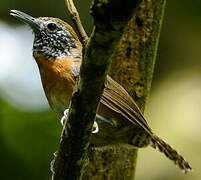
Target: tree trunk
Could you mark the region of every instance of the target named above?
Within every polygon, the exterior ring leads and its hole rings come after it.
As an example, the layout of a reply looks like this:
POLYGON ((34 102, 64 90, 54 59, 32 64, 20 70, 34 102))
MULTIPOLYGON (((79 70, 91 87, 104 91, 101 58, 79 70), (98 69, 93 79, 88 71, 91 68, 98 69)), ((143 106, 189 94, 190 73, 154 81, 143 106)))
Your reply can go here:
MULTIPOLYGON (((135 16, 133 17, 125 31, 120 43, 113 56, 112 64, 110 70, 110 75, 125 88, 138 104, 142 111, 144 111, 148 95, 149 95, 152 79, 157 51, 158 43, 165 6, 167 0, 143 0, 135 16)), ((121 145, 117 146, 113 146, 89 149, 88 158, 89 163, 85 170, 83 178, 85 180, 133 180, 135 176, 135 172, 137 156, 137 150, 127 145, 121 145)))

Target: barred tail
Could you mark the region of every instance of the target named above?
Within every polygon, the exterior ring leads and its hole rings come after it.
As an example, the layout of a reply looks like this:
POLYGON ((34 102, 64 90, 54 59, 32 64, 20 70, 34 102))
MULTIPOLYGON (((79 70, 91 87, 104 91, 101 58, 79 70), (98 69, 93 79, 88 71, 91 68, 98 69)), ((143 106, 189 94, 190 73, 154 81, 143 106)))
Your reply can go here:
POLYGON ((157 136, 153 134, 151 141, 151 146, 156 149, 159 149, 159 151, 165 154, 170 160, 174 161, 174 162, 180 169, 186 173, 189 171, 193 170, 192 169, 190 165, 185 159, 184 157, 183 157, 175 150, 168 144, 163 140, 157 136))

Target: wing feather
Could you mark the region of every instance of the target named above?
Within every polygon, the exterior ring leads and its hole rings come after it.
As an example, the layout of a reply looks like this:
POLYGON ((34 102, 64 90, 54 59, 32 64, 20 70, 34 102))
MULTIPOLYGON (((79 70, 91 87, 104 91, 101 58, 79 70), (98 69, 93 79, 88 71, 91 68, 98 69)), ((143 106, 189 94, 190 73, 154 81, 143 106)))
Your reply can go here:
POLYGON ((107 80, 105 89, 104 90, 103 95, 101 99, 101 102, 109 108, 120 114, 132 123, 142 128, 150 134, 152 134, 151 130, 146 121, 140 110, 134 101, 124 88, 121 86, 111 78, 112 77, 107 76, 107 80))

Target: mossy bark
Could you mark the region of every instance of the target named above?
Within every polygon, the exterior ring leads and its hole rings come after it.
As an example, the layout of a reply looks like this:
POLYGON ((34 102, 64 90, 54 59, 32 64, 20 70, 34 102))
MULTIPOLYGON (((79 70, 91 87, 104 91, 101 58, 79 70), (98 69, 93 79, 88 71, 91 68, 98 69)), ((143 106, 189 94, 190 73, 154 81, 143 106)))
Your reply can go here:
MULTIPOLYGON (((125 29, 124 34, 112 58, 112 64, 110 70, 110 75, 125 88, 138 104, 142 111, 144 111, 148 95, 149 95, 152 79, 156 57, 158 44, 163 17, 166 1, 167 0, 143 0, 136 14, 132 18, 127 28, 125 29)), ((90 149, 88 154, 89 160, 87 168, 86 166, 83 180, 133 180, 135 176, 135 172, 137 156, 137 149, 130 148, 130 146, 122 145, 114 146, 90 149)))

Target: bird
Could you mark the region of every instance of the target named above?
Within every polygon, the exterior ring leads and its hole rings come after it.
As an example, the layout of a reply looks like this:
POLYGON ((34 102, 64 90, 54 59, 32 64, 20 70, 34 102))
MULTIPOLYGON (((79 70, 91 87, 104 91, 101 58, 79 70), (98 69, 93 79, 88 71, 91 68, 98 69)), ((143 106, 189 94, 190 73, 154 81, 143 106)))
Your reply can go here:
MULTIPOLYGON (((51 108, 56 114, 59 119, 66 117, 73 92, 75 91, 75 86, 79 76, 80 68, 82 61, 82 54, 83 46, 73 28, 67 23, 60 19, 51 17, 42 17, 36 18, 17 10, 11 10, 9 14, 30 26, 34 34, 33 51, 33 55, 38 66, 43 87, 49 104, 51 108)), ((154 133, 148 124, 140 109, 133 99, 124 88, 108 75, 107 76, 105 86, 99 105, 97 112, 91 139, 89 144, 96 146, 102 146, 110 144, 126 143, 138 148, 145 147, 149 145, 163 153, 168 158, 174 162, 182 171, 186 173, 193 170, 187 160, 168 144, 154 133)))

